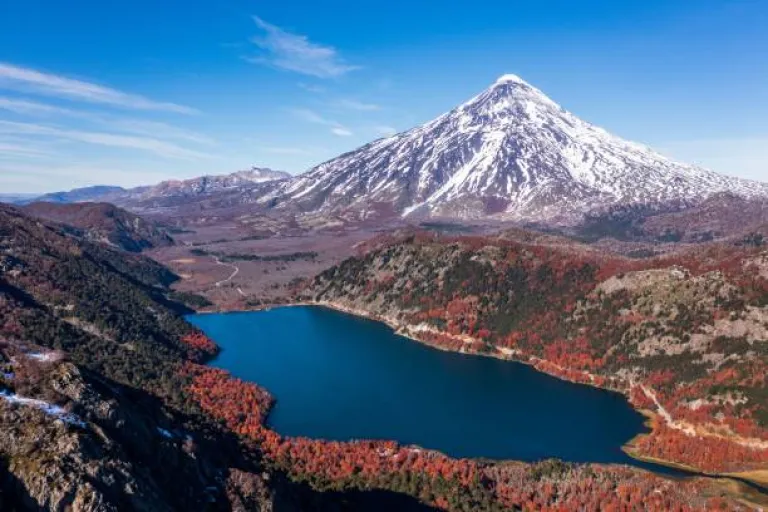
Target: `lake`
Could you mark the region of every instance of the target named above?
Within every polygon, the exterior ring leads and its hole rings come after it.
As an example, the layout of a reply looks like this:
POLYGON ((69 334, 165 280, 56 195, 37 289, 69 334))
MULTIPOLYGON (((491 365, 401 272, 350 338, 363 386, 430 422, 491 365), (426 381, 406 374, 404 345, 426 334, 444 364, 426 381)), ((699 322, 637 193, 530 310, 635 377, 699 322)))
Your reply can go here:
POLYGON ((267 388, 278 401, 268 419, 269 426, 283 435, 335 440, 368 439, 390 439, 440 451, 454 457, 476 457, 532 461, 553 457, 575 462, 625 463, 640 466, 648 466, 630 458, 619 448, 644 429, 642 416, 631 408, 622 395, 557 379, 522 364, 492 358, 439 351, 396 334, 387 325, 319 307, 283 307, 259 312, 195 315, 188 318, 224 349, 212 365, 267 388))

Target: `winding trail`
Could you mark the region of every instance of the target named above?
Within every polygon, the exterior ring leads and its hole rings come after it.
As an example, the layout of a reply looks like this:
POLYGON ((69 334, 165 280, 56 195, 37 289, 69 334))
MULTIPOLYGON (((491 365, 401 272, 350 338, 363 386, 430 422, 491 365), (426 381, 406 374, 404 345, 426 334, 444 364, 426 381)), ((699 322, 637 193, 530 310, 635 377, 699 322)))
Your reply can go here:
POLYGON ((240 270, 236 265, 232 264, 225 263, 220 260, 218 256, 213 258, 217 265, 228 267, 234 269, 232 274, 227 278, 223 280, 216 283, 215 284, 216 287, 221 287, 222 285, 232 281, 238 274, 240 270))
MULTIPOLYGON (((682 432, 687 435, 692 437, 701 436, 706 436, 718 438, 749 448, 763 450, 768 448, 768 441, 760 439, 746 437, 734 434, 727 436, 703 430, 695 425, 683 420, 675 420, 665 407, 660 402, 655 392, 643 384, 639 384, 640 388, 645 394, 649 398, 653 401, 657 409, 657 413, 663 418, 668 427, 682 432)), ((630 385, 635 385, 633 381, 630 385)))

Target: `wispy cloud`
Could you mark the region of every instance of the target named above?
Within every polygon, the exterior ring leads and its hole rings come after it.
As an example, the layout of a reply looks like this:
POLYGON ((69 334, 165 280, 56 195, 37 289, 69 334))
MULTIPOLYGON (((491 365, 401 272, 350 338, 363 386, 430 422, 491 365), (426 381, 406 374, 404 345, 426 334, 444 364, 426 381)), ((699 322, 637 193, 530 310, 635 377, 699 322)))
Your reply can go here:
POLYGON ((381 106, 376 104, 363 102, 352 99, 341 99, 336 102, 337 105, 343 108, 359 111, 376 111, 381 110, 381 106))
POLYGON ((321 86, 312 84, 298 83, 298 87, 307 91, 310 92, 318 94, 326 92, 325 88, 321 86))
POLYGON ((332 128, 331 131, 334 135, 346 137, 354 134, 349 130, 345 128, 341 127, 335 127, 337 128, 332 128))
POLYGON ((44 116, 57 115, 78 116, 77 112, 72 110, 51 105, 31 101, 5 97, 0 97, 0 109, 24 115, 44 116))
POLYGON ((173 143, 153 138, 123 135, 110 133, 94 132, 60 128, 35 124, 4 121, 0 121, 0 133, 16 135, 23 135, 47 137, 97 145, 128 149, 133 149, 145 151, 167 158, 187 159, 208 158, 208 154, 184 148, 173 143))
POLYGON ((183 140, 196 143, 209 144, 215 143, 210 137, 161 122, 144 120, 64 108, 53 105, 37 102, 0 96, 0 109, 26 116, 43 117, 47 118, 54 117, 66 117, 84 120, 125 132, 161 138, 183 140))
POLYGON ((44 157, 51 156, 51 153, 38 147, 23 143, 21 144, 10 142, 6 142, 0 141, 0 158, 5 158, 10 157, 14 158, 21 157, 27 158, 28 157, 44 157))
POLYGON ((173 103, 155 101, 139 95, 132 94, 92 83, 52 74, 44 73, 33 69, 20 67, 7 63, 0 62, 0 88, 6 88, 62 98, 112 106, 129 109, 170 112, 182 114, 192 114, 198 112, 194 109, 173 103))
POLYGON ((262 54, 254 57, 245 57, 246 61, 262 64, 267 64, 279 68, 321 78, 331 78, 341 76, 351 71, 359 69, 359 66, 351 65, 345 62, 334 47, 314 43, 306 36, 289 32, 258 17, 252 17, 258 28, 262 30, 262 35, 251 39, 252 43, 262 50, 262 54))
POLYGON ((296 109, 289 109, 295 116, 307 122, 329 127, 332 134, 339 136, 350 136, 354 134, 346 127, 340 123, 326 118, 314 111, 309 109, 300 108, 296 109))
POLYGON ((99 121, 115 129, 131 133, 156 137, 190 142, 198 144, 214 145, 216 142, 212 137, 161 122, 132 119, 104 119, 99 121))
POLYGON ((300 108, 288 109, 297 117, 305 121, 312 123, 326 125, 337 125, 339 124, 327 119, 326 119, 314 111, 309 109, 300 108))
POLYGON ((395 128, 390 126, 382 125, 378 125, 373 128, 380 135, 388 137, 396 134, 399 131, 395 128))

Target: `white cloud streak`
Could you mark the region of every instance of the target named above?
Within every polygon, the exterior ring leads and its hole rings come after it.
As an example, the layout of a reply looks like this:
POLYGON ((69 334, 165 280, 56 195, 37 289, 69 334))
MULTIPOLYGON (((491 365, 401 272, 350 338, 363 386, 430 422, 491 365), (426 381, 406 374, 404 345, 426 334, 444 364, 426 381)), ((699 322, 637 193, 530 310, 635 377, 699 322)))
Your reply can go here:
POLYGON ((338 123, 328 120, 324 118, 320 115, 313 111, 309 109, 295 108, 297 109, 290 109, 291 112, 297 117, 303 120, 311 123, 334 126, 338 125, 338 123))
POLYGON ((376 111, 381 110, 381 106, 376 104, 363 102, 351 99, 342 99, 337 102, 337 105, 343 108, 358 111, 376 111))
POLYGON ((339 136, 345 136, 343 137, 354 135, 351 131, 342 124, 330 119, 324 117, 312 110, 299 108, 300 109, 289 109, 295 116, 307 122, 329 127, 332 134, 339 136))
POLYGON ((124 92, 92 83, 21 67, 6 63, 0 62, 0 88, 4 88, 86 102, 113 106, 128 109, 170 112, 180 114, 195 114, 196 110, 185 106, 167 102, 158 102, 139 95, 124 92))
POLYGON ((382 125, 378 125, 373 128, 377 133, 383 136, 387 137, 395 135, 399 131, 395 128, 390 126, 382 125))
POLYGON ((84 120, 95 123, 125 132, 156 137, 183 140, 196 143, 207 144, 215 144, 214 140, 204 135, 180 128, 161 122, 134 119, 70 109, 42 103, 0 96, 0 109, 26 116, 47 117, 66 117, 84 120))
POLYGON ((23 115, 45 116, 58 115, 62 115, 79 117, 79 112, 68 109, 41 103, 13 98, 4 97, 0 97, 0 109, 23 115))
POLYGON ((20 144, 9 142, 4 142, 0 141, 0 159, 11 157, 11 158, 22 157, 26 158, 31 157, 46 157, 51 156, 51 153, 37 147, 26 144, 20 144))
POLYGON ((215 145, 216 141, 208 136, 161 122, 132 119, 111 119, 108 118, 99 120, 100 123, 125 132, 155 137, 180 140, 198 144, 215 145))
POLYGON ((251 42, 263 51, 260 55, 253 57, 243 57, 250 62, 260 64, 265 64, 282 69, 320 78, 332 78, 341 76, 360 67, 347 64, 341 57, 334 47, 313 43, 307 36, 291 33, 254 15, 253 19, 257 26, 262 31, 262 35, 252 38, 251 42))
POLYGON ((94 132, 59 128, 35 124, 4 121, 0 121, 0 133, 15 135, 23 135, 47 137, 103 146, 146 151, 166 158, 170 158, 191 160, 201 158, 210 158, 207 154, 187 149, 172 143, 152 138, 114 134, 110 133, 94 132))

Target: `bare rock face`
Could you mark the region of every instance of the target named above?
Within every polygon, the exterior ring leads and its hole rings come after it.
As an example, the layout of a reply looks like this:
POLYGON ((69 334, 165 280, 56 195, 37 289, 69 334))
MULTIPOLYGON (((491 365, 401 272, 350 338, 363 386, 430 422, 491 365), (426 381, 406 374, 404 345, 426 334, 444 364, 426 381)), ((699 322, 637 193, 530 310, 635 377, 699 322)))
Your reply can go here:
POLYGON ((137 510, 172 510, 153 480, 125 454, 120 443, 108 435, 98 423, 86 421, 84 417, 115 419, 117 400, 101 395, 90 386, 76 367, 69 363, 54 363, 45 378, 44 388, 52 395, 59 395, 55 401, 66 403, 62 406, 46 400, 9 394, 0 400, 0 423, 3 433, 0 437, 0 453, 7 463, 4 488, 9 489, 21 501, 20 506, 33 509, 91 511, 108 511, 129 508, 137 510))
POLYGON ((580 220, 584 214, 620 204, 662 205, 671 202, 686 205, 695 204, 715 193, 727 192, 750 197, 768 197, 768 185, 722 176, 704 169, 670 160, 644 146, 626 141, 576 117, 519 77, 505 74, 488 89, 462 105, 426 124, 395 136, 378 140, 320 165, 304 174, 285 182, 258 200, 263 205, 278 208, 356 216, 361 219, 392 214, 410 218, 445 217, 464 219, 480 218, 569 224, 580 220))

